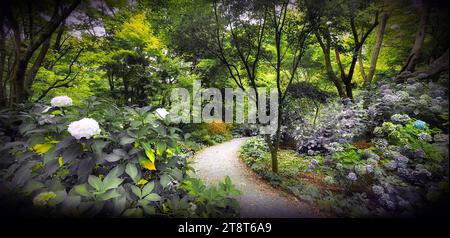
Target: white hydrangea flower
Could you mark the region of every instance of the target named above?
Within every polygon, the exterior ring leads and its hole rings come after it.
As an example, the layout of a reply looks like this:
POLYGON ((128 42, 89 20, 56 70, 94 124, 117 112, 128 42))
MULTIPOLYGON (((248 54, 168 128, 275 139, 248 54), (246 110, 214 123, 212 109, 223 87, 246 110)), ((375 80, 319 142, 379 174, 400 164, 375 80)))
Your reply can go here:
POLYGON ((71 98, 67 96, 58 96, 51 99, 51 105, 54 107, 64 107, 71 106, 73 102, 71 98))
POLYGON ((155 110, 156 115, 160 118, 163 119, 167 118, 166 117, 169 113, 166 109, 162 108, 159 108, 155 110))
POLYGON ((93 135, 97 135, 100 134, 101 130, 100 130, 98 122, 93 119, 89 118, 80 119, 82 120, 71 122, 68 128, 68 131, 71 135, 77 139, 81 139, 83 137, 87 139, 91 138, 93 135))

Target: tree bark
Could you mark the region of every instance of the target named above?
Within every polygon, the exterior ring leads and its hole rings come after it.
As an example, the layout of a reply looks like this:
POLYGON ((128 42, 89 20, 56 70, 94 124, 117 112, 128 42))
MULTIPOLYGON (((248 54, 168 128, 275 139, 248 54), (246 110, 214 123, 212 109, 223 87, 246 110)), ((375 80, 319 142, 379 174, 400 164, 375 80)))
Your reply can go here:
POLYGON ((421 56, 423 46, 428 22, 430 8, 426 5, 425 1, 422 1, 423 6, 421 10, 421 13, 420 20, 413 47, 409 55, 405 64, 402 68, 400 72, 407 71, 413 72, 421 56))
POLYGON ((358 63, 361 75, 365 83, 367 79, 367 76, 365 72, 364 63, 364 58, 362 52, 363 47, 361 47, 359 52, 358 63))
POLYGON ((26 89, 29 90, 32 88, 32 85, 39 69, 43 63, 46 55, 50 47, 50 44, 51 38, 49 38, 42 44, 41 49, 36 59, 28 73, 28 75, 26 79, 26 89))
POLYGON ((365 86, 370 85, 374 75, 376 68, 376 66, 379 55, 382 45, 385 29, 387 22, 388 18, 388 14, 385 13, 381 18, 381 21, 377 33, 375 45, 372 53, 370 66, 368 74, 364 79, 364 84, 365 86))
POLYGON ((1 13, 0 16, 0 108, 6 106, 6 92, 5 83, 6 79, 4 76, 5 67, 6 59, 5 35, 4 28, 4 17, 1 13))
POLYGON ((324 56, 325 66, 328 78, 332 81, 336 88, 340 97, 345 99, 346 95, 346 94, 343 88, 342 82, 339 79, 335 74, 332 67, 330 53, 330 39, 326 38, 326 46, 318 30, 317 29, 314 33, 317 39, 322 50, 324 56))
POLYGON ((16 56, 16 63, 10 80, 12 90, 10 104, 24 102, 28 99, 30 88, 27 88, 32 85, 26 85, 26 80, 28 65, 35 51, 47 40, 51 37, 63 20, 67 18, 72 11, 81 3, 81 0, 75 0, 66 8, 61 8, 58 1, 55 6, 53 14, 48 23, 44 26, 39 34, 33 37, 33 41, 27 45, 23 44, 21 37, 21 28, 17 21, 17 18, 14 16, 13 9, 10 2, 6 3, 4 12, 13 30, 15 36, 16 56), (61 13, 59 13, 60 7, 61 9, 61 13))

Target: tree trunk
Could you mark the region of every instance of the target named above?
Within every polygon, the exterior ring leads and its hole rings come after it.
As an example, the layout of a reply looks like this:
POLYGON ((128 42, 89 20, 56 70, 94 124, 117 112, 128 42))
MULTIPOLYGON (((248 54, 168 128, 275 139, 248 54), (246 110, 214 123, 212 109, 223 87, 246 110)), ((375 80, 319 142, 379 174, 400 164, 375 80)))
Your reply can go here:
POLYGON ((339 79, 335 74, 332 67, 331 60, 329 52, 328 53, 324 52, 325 64, 328 78, 332 81, 336 88, 340 97, 342 98, 346 98, 347 96, 344 90, 342 83, 339 79))
POLYGON ((4 28, 4 16, 0 14, 0 108, 6 106, 6 92, 5 85, 4 81, 6 81, 6 78, 4 76, 5 67, 6 59, 5 37, 4 28))
POLYGON ((347 98, 351 99, 352 101, 353 99, 352 87, 351 78, 346 77, 343 81, 345 86, 346 94, 347 98))
POLYGON ((371 62, 369 71, 367 77, 364 78, 364 84, 365 86, 370 85, 374 75, 378 58, 382 45, 386 24, 387 24, 388 14, 384 13, 381 19, 381 22, 379 26, 376 38, 375 46, 374 47, 371 58, 371 62))
POLYGON ((26 79, 26 90, 29 91, 32 89, 32 85, 35 78, 39 69, 43 62, 50 46, 50 42, 51 38, 48 38, 43 44, 41 47, 41 49, 37 57, 30 70, 26 79))
POLYGON ((66 8, 62 8, 61 12, 59 12, 61 6, 58 0, 55 4, 53 15, 47 24, 42 27, 42 31, 32 39, 35 39, 27 45, 24 45, 21 38, 22 31, 17 19, 14 15, 13 8, 11 3, 6 4, 4 12, 13 30, 15 38, 16 56, 16 63, 10 80, 11 86, 11 97, 10 104, 25 102, 28 98, 29 92, 28 87, 32 87, 30 85, 26 85, 27 69, 30 61, 35 51, 47 40, 52 37, 52 35, 60 25, 81 2, 81 0, 75 0, 66 8))
MULTIPOLYGON (((427 6, 423 6, 421 11, 421 15, 417 33, 416 32, 415 42, 411 51, 407 59, 406 63, 403 67, 400 72, 407 71, 413 72, 415 69, 416 65, 420 59, 427 27, 429 15, 430 8, 427 6)), ((425 1, 422 1, 422 4, 426 5, 425 1)))
POLYGON ((367 76, 365 72, 364 65, 364 58, 362 52, 363 47, 361 47, 359 51, 358 63, 361 75, 365 83, 367 80, 367 76))

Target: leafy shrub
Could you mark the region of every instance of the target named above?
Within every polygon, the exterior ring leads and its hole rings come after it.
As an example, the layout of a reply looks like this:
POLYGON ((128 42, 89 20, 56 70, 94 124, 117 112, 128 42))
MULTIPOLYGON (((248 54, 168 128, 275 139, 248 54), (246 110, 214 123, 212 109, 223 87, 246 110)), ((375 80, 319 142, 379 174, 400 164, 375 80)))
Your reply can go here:
MULTIPOLYGON (((195 211, 194 215, 198 215, 198 217, 223 217, 228 214, 233 217, 236 216, 237 211, 239 211, 239 205, 235 199, 232 199, 232 197, 237 196, 241 194, 239 190, 237 190, 231 182, 231 179, 227 176, 224 181, 220 183, 217 187, 211 187, 207 188, 200 180, 196 179, 190 179, 183 183, 182 187, 187 190, 189 195, 196 198, 194 205, 195 211)), ((180 204, 177 204, 177 207, 180 208, 180 204)), ((194 209, 191 205, 190 210, 194 209)), ((179 212, 179 209, 176 210, 179 212)))
POLYGON ((230 125, 220 121, 212 121, 214 122, 197 125, 191 126, 188 130, 190 134, 192 140, 198 143, 208 145, 212 145, 216 144, 221 143, 232 138, 230 130, 231 126, 230 125))
POLYGON ((342 144, 349 143, 354 140, 366 136, 370 127, 365 126, 368 124, 367 113, 364 109, 362 103, 355 104, 345 99, 344 104, 340 101, 330 102, 327 107, 322 110, 327 112, 318 118, 318 123, 316 127, 304 127, 300 126, 286 133, 290 134, 297 140, 297 148, 300 153, 312 155, 316 153, 324 153, 335 152, 333 144, 337 143, 342 144))
POLYGON ((263 138, 257 137, 253 137, 249 139, 243 144, 243 145, 240 151, 240 155, 244 162, 250 166, 259 161, 263 159, 268 151, 268 148, 266 143, 263 138))
MULTIPOLYGON (((168 216, 234 216, 238 211, 235 204, 228 207, 223 204, 235 203, 231 197, 235 192, 218 194, 207 192, 211 196, 202 198, 191 194, 179 184, 187 180, 187 160, 192 154, 182 150, 179 145, 181 130, 170 125, 167 119, 163 120, 152 112, 149 107, 139 108, 118 108, 109 102, 91 98, 78 107, 56 108, 46 108, 42 105, 37 105, 29 112, 10 113, 11 118, 20 121, 16 137, 4 136, 4 146, 0 147, 1 155, 0 182, 3 197, 20 197, 32 201, 36 205, 29 209, 43 209, 55 215, 78 216, 110 216, 117 217, 168 216), (82 133, 77 133, 82 138, 76 139, 67 131, 69 123, 88 116, 101 127, 93 131, 92 136, 82 133), (181 207, 176 204, 185 202, 197 204, 198 208, 187 214, 177 211, 181 207)), ((224 190, 233 188, 228 179, 220 189, 224 190)), ((84 129, 86 125, 82 124, 78 129, 84 129)))
POLYGON ((213 121, 209 123, 205 123, 205 126, 210 133, 215 134, 224 135, 228 134, 231 127, 231 125, 223 122, 224 121, 213 121))

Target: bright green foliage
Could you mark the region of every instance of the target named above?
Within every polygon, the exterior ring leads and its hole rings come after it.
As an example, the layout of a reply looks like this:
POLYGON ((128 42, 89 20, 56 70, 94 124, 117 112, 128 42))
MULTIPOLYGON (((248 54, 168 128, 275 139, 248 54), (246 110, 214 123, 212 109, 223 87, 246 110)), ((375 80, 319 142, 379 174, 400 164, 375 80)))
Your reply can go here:
POLYGON ((263 139, 259 137, 252 137, 245 142, 240 151, 240 155, 244 162, 251 166, 256 162, 260 161, 261 160, 265 157, 268 150, 267 146, 263 139))

